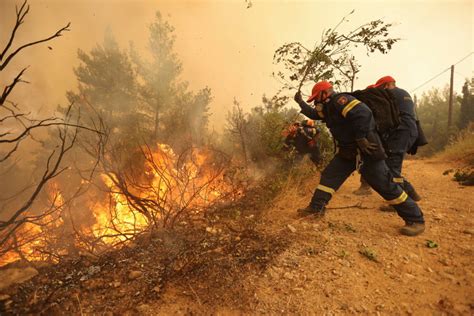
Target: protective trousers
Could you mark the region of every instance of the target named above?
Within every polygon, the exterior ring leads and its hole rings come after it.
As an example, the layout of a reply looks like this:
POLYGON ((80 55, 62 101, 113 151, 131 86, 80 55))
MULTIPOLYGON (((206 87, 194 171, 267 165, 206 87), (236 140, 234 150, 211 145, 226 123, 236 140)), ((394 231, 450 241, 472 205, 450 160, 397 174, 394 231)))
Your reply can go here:
MULTIPOLYGON (((422 211, 418 206, 397 183, 392 182, 392 176, 384 160, 375 161, 366 157, 362 157, 363 162, 360 171, 362 175, 372 188, 386 200, 390 204, 395 208, 399 216, 407 223, 424 223, 422 211)), ((352 173, 356 168, 356 159, 346 159, 336 155, 322 172, 320 182, 316 189, 312 198, 310 206, 317 209, 326 205, 331 200, 332 196, 352 173)))
POLYGON ((393 177, 393 182, 400 184, 405 191, 409 193, 415 191, 414 187, 401 174, 404 156, 404 153, 400 152, 395 153, 391 152, 387 152, 388 158, 385 160, 386 164, 390 171, 393 177))

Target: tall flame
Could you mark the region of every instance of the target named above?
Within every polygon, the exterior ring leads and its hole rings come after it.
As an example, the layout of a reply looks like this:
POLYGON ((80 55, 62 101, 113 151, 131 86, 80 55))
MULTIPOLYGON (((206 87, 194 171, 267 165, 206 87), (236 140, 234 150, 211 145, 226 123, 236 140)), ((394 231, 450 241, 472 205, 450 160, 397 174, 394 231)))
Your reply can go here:
MULTIPOLYGON (((233 190, 233 186, 224 179, 222 168, 213 163, 212 154, 206 149, 194 149, 186 155, 177 156, 168 145, 158 144, 154 150, 144 150, 146 158, 143 168, 143 174, 139 175, 134 183, 127 183, 127 188, 129 194, 125 194, 123 184, 115 172, 104 172, 98 179, 106 189, 106 194, 91 194, 92 200, 87 202, 85 208, 93 217, 93 223, 87 227, 80 226, 74 228, 81 238, 74 238, 75 247, 84 248, 84 240, 92 240, 99 244, 113 246, 119 245, 150 227, 154 222, 159 221, 170 214, 177 214, 183 210, 201 210, 233 190), (142 203, 138 208, 131 197, 151 203, 142 203)), ((35 223, 26 223, 15 235, 21 236, 21 244, 0 258, 0 265, 17 260, 22 256, 29 260, 45 260, 45 255, 40 250, 45 249, 51 242, 51 238, 62 239, 52 235, 64 233, 60 228, 65 225, 64 217, 73 216, 72 222, 78 222, 77 217, 78 210, 74 209, 66 215, 64 207, 65 201, 59 184, 55 182, 48 187, 48 197, 55 210, 35 223)))

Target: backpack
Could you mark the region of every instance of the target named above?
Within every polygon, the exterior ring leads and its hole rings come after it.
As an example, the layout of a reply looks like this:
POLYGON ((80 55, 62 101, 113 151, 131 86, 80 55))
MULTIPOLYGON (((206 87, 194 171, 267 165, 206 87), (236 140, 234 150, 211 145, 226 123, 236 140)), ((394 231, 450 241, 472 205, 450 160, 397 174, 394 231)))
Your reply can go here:
POLYGON ((397 128, 400 124, 400 113, 394 96, 390 90, 379 88, 367 88, 367 89, 355 91, 349 94, 364 103, 369 107, 373 114, 376 125, 377 131, 382 134, 389 131, 397 128))

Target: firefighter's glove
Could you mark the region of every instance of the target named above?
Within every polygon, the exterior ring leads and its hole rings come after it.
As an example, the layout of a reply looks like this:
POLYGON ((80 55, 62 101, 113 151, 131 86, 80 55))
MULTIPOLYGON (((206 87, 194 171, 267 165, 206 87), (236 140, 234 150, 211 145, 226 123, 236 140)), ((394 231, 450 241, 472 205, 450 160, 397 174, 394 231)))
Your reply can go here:
POLYGON ((296 92, 296 93, 294 97, 294 100, 299 104, 301 104, 303 101, 304 103, 304 101, 301 95, 301 91, 300 91, 296 92))
POLYGON ((374 143, 369 142, 367 138, 362 138, 356 140, 358 146, 363 153, 370 155, 375 151, 378 149, 378 145, 374 143))

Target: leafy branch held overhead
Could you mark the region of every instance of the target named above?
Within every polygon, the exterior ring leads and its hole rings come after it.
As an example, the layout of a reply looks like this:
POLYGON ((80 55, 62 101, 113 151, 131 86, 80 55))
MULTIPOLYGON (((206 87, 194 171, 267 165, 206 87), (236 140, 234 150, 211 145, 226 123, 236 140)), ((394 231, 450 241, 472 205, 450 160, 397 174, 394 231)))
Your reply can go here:
POLYGON ((310 49, 299 42, 287 43, 276 50, 274 56, 274 63, 283 67, 274 76, 281 81, 286 89, 296 89, 300 90, 303 85, 309 82, 314 82, 331 79, 336 86, 341 86, 352 89, 360 66, 357 62, 352 50, 360 46, 365 49, 367 56, 377 51, 385 55, 399 39, 389 36, 389 30, 393 25, 385 22, 380 19, 363 24, 348 32, 344 33, 336 31, 342 23, 350 21, 346 18, 354 12, 353 10, 339 22, 335 27, 324 32, 320 41, 315 43, 315 49, 310 49))

